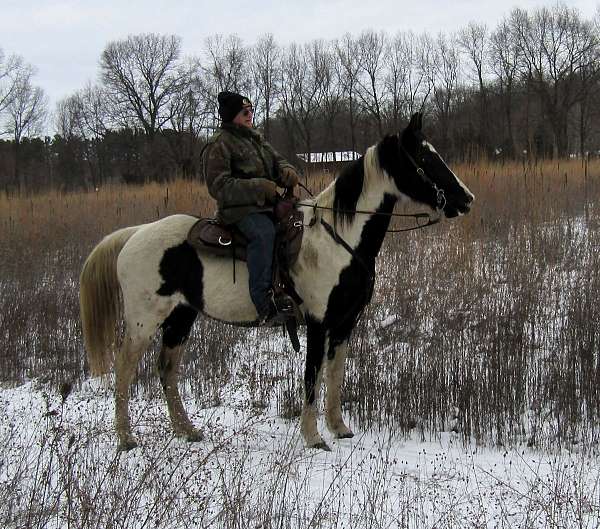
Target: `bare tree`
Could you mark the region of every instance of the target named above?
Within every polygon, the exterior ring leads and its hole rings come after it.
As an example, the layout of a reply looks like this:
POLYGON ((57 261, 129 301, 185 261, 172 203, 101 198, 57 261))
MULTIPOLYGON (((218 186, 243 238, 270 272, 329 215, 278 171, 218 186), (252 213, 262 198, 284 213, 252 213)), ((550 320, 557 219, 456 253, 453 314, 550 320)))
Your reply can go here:
POLYGON ((186 132, 195 138, 199 138, 202 131, 205 127, 212 110, 212 100, 208 100, 205 96, 201 75, 202 69, 198 59, 192 58, 185 64, 180 67, 180 76, 182 80, 181 89, 171 101, 170 118, 169 122, 171 129, 180 132, 186 132))
POLYGON ((104 87, 88 83, 77 95, 80 101, 81 109, 81 119, 82 135, 87 138, 104 138, 114 125, 111 121, 111 116, 109 99, 109 95, 104 87))
POLYGON ((20 77, 26 68, 21 57, 16 55, 6 56, 0 47, 0 112, 2 112, 10 103, 15 96, 20 77))
POLYGON ((56 127, 59 135, 69 143, 75 144, 80 139, 80 147, 84 153, 84 158, 88 167, 90 180, 88 184, 95 188, 101 181, 106 179, 109 173, 109 165, 107 149, 105 139, 111 129, 111 114, 105 88, 89 83, 85 88, 62 100, 57 104, 56 119, 56 127))
POLYGON ((518 80, 519 66, 521 59, 521 51, 517 41, 513 36, 509 23, 504 19, 491 35, 488 59, 490 68, 497 79, 499 91, 501 108, 502 108, 505 122, 506 139, 503 143, 508 149, 508 156, 512 158, 517 152, 517 147, 513 130, 513 112, 515 84, 518 80))
POLYGON ((101 55, 100 63, 102 78, 114 107, 116 119, 124 125, 143 128, 147 136, 152 140, 157 131, 171 118, 169 111, 171 101, 177 94, 181 87, 181 79, 178 67, 180 51, 180 38, 175 36, 165 36, 152 33, 132 36, 124 40, 109 43, 101 55))
POLYGON ((20 73, 11 100, 6 108, 6 132, 12 136, 14 143, 15 167, 13 184, 14 188, 20 185, 25 186, 27 182, 21 181, 20 162, 21 143, 24 137, 30 137, 38 135, 43 131, 47 114, 47 99, 42 89, 33 85, 31 81, 34 74, 34 69, 28 65, 20 73))
POLYGON ((75 94, 64 98, 59 101, 56 106, 55 119, 55 126, 58 134, 67 141, 71 141, 74 137, 78 136, 82 127, 82 108, 81 101, 77 94, 75 94))
POLYGON ((200 75, 202 69, 198 59, 191 59, 181 67, 181 77, 184 81, 182 88, 171 101, 170 122, 170 129, 165 136, 169 145, 171 155, 177 167, 179 174, 185 177, 193 176, 196 159, 200 152, 199 147, 199 141, 202 131, 206 129, 209 122, 213 117, 214 105, 214 97, 210 98, 205 97, 204 85, 200 75))
POLYGON ((434 43, 428 34, 416 35, 412 32, 402 32, 395 36, 390 46, 390 63, 387 80, 388 89, 393 93, 399 107, 399 118, 409 116, 420 110, 422 110, 434 86, 436 74, 436 68, 434 58, 434 43))
POLYGON ((209 58, 206 64, 205 73, 213 78, 219 91, 228 90, 239 92, 247 91, 250 84, 250 78, 246 67, 249 53, 248 49, 244 47, 242 39, 236 35, 231 35, 225 38, 221 35, 215 35, 207 38, 205 42, 206 46, 206 52, 209 58))
POLYGON ((385 51, 387 40, 385 33, 376 33, 373 31, 367 31, 362 33, 358 40, 360 55, 360 63, 362 74, 359 78, 358 83, 359 88, 358 94, 367 112, 372 115, 375 120, 379 136, 383 136, 383 112, 384 83, 385 51))
POLYGON ((422 101, 421 106, 425 107, 428 99, 434 89, 437 78, 438 67, 437 60, 436 42, 429 34, 425 33, 418 38, 417 53, 417 78, 422 89, 416 91, 417 95, 420 91, 422 95, 422 101))
POLYGON ((253 83, 256 93, 254 104, 255 104, 256 119, 263 122, 264 133, 265 137, 270 141, 271 133, 271 117, 274 111, 274 106, 278 96, 280 89, 278 82, 281 78, 280 71, 281 51, 272 34, 261 36, 251 51, 250 69, 253 79, 253 83))
POLYGON ((390 104, 389 113, 394 129, 398 129, 402 118, 405 104, 405 89, 410 68, 409 57, 407 56, 403 33, 398 33, 389 41, 385 51, 385 58, 388 65, 388 70, 385 79, 385 84, 386 90, 390 95, 390 104))
POLYGON ((337 72, 339 70, 336 66, 337 57, 333 43, 327 43, 315 50, 317 55, 316 62, 316 66, 319 70, 318 76, 321 81, 322 90, 321 97, 321 103, 322 115, 325 126, 325 135, 327 143, 327 149, 331 150, 335 153, 337 146, 335 131, 335 122, 342 109, 343 103, 343 90, 341 85, 338 81, 337 72))
POLYGON ((310 153, 312 149, 313 130, 315 121, 322 103, 323 86, 322 69, 320 63, 322 54, 321 50, 323 46, 322 41, 314 41, 301 47, 295 44, 290 45, 283 58, 281 100, 289 135, 293 142, 292 130, 295 130, 299 135, 306 153, 310 153))
POLYGON ((488 109, 489 107, 487 89, 485 80, 487 64, 486 58, 488 51, 488 32, 487 27, 483 24, 479 24, 471 21, 467 26, 460 31, 457 36, 457 43, 464 54, 469 58, 478 87, 479 109, 478 138, 478 144, 486 151, 490 151, 489 133, 488 109))
POLYGON ((457 90, 459 78, 460 62, 459 53, 453 38, 444 35, 440 33, 437 38, 435 52, 436 76, 436 83, 433 100, 435 106, 440 128, 441 143, 446 150, 450 145, 450 138, 449 134, 450 126, 450 116, 457 90))
MULTIPOLYGON (((579 108, 578 125, 579 147, 579 152, 581 156, 585 156, 588 149, 588 137, 592 122, 597 120, 600 113, 594 103, 594 97, 598 95, 598 81, 600 78, 600 43, 597 42, 596 46, 591 46, 578 60, 577 68, 579 81, 579 92, 580 96, 578 102, 579 108)), ((589 30, 594 33, 594 38, 598 39, 598 33, 589 26, 589 30)))
POLYGON ((204 87, 207 97, 213 103, 215 122, 217 114, 217 93, 226 90, 241 93, 248 95, 251 88, 251 78, 248 67, 249 51, 243 44, 242 39, 236 35, 231 35, 225 38, 221 34, 208 37, 205 41, 205 60, 203 61, 204 87))
POLYGON ((551 126, 553 137, 553 157, 565 156, 568 152, 568 117, 570 111, 583 97, 578 76, 582 69, 594 68, 598 38, 589 23, 582 21, 577 11, 559 4, 551 9, 543 8, 536 10, 532 17, 522 10, 516 9, 511 14, 511 27, 521 47, 524 65, 533 87, 539 98, 545 114, 551 126))
POLYGON ((338 60, 335 62, 337 69, 338 84, 340 85, 347 100, 350 125, 351 147, 353 153, 357 151, 356 142, 356 117, 357 113, 356 104, 356 99, 358 87, 358 81, 360 73, 359 50, 358 41, 349 34, 345 34, 340 41, 335 41, 335 47, 338 60))

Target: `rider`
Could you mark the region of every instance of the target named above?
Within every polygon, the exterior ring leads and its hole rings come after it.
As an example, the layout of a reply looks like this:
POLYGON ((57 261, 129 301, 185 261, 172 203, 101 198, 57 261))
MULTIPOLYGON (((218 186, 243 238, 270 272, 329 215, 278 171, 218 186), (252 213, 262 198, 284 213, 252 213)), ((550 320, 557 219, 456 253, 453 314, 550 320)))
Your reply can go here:
POLYGON ((209 193, 218 202, 217 221, 227 225, 233 225, 248 239, 247 256, 250 295, 257 311, 259 324, 263 325, 274 321, 282 322, 293 313, 293 305, 290 298, 283 294, 273 295, 272 284, 272 268, 275 234, 275 228, 272 213, 277 197, 277 186, 291 188, 298 184, 299 176, 295 168, 273 149, 253 127, 253 106, 248 98, 236 93, 225 91, 218 94, 219 112, 222 122, 220 129, 210 140, 203 156, 204 173, 209 193))

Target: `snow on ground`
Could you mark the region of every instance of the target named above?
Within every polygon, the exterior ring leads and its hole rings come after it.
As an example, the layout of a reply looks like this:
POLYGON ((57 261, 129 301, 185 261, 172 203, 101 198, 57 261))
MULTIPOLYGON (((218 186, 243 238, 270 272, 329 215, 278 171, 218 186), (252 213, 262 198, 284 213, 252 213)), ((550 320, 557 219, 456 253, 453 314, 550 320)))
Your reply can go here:
MULTIPOLYGON (((335 440, 326 435, 333 452, 309 450, 302 447, 297 420, 283 420, 269 408, 258 410, 249 404, 242 390, 233 391, 218 407, 202 408, 190 397, 185 403, 193 422, 205 430, 206 441, 191 444, 171 436, 164 400, 138 398, 131 400, 132 423, 141 447, 122 455, 115 451, 112 390, 99 380, 88 380, 62 403, 57 391, 35 381, 0 391, 1 424, 0 429, 0 519, 6 527, 222 527, 411 527, 599 527, 600 521, 599 463, 593 456, 568 452, 540 453, 521 447, 496 449, 464 444, 451 432, 440 433, 435 440, 396 437, 383 427, 378 431, 359 431, 353 440, 335 440)), ((319 429, 326 432, 323 420, 319 429)))

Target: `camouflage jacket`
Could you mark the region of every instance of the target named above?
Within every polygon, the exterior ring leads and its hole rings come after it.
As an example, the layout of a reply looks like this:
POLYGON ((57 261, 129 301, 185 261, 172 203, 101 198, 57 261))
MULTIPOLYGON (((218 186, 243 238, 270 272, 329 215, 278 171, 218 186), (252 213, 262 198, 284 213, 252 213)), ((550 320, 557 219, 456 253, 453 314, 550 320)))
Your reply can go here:
POLYGON ((293 167, 266 142, 256 130, 229 123, 222 125, 220 130, 211 138, 204 152, 202 160, 205 180, 210 194, 218 203, 217 219, 224 224, 233 224, 250 213, 272 211, 273 205, 266 203, 264 191, 260 184, 260 179, 272 180, 281 187, 280 170, 286 166, 293 167))

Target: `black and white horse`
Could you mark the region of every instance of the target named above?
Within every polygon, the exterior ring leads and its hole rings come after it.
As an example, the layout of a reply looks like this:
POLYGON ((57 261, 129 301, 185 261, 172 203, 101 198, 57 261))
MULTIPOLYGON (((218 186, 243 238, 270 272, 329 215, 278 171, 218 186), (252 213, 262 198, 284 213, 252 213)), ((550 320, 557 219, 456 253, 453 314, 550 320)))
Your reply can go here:
MULTIPOLYGON (((398 199, 428 206, 449 218, 468 212, 474 196, 448 167, 422 133, 422 114, 415 114, 403 132, 386 137, 343 171, 333 183, 308 204, 302 206, 306 226, 299 257, 291 269, 291 278, 303 302, 300 308, 306 321, 307 349, 304 381, 305 395, 300 424, 306 446, 328 449, 317 428, 317 401, 323 372, 326 385, 325 410, 327 426, 336 438, 347 438, 353 435, 342 419, 340 396, 348 340, 360 314, 372 296, 375 262, 390 222, 390 216, 398 199)), ((162 328, 162 347, 158 361, 159 373, 174 431, 192 441, 202 439, 201 432, 194 427, 184 409, 177 386, 178 370, 184 344, 199 312, 223 322, 253 322, 258 318, 248 292, 246 267, 237 264, 238 281, 232 282, 232 260, 198 253, 186 241, 187 232, 197 219, 187 215, 173 215, 151 223, 119 230, 105 237, 94 249, 86 261, 81 276, 80 303, 84 337, 92 374, 105 374, 110 367, 118 322, 123 318, 125 329, 123 341, 114 358, 116 381, 116 428, 122 450, 137 446, 131 431, 128 409, 129 388, 140 359, 158 329, 162 328)))

